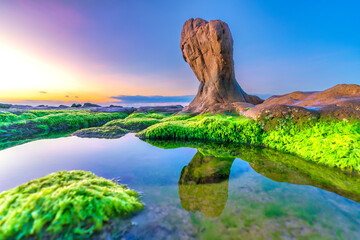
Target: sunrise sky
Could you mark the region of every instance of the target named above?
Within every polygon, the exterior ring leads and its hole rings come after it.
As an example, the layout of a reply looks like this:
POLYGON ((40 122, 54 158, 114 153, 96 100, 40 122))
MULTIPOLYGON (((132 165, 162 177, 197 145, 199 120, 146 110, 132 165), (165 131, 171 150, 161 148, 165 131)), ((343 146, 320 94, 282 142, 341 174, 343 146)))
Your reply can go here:
POLYGON ((74 0, 48 1, 0 0, 0 102, 56 105, 61 103, 84 102, 94 102, 104 104, 120 102, 130 104, 143 101, 147 103, 164 101, 175 102, 187 101, 197 92, 198 82, 190 68, 182 58, 179 46, 182 25, 188 18, 220 19, 228 23, 234 39, 234 57, 237 80, 246 92, 263 96, 274 94, 282 94, 298 90, 322 90, 340 83, 360 83, 360 26, 359 1, 297 1, 278 0, 190 1, 138 1, 112 0, 114 1, 74 0), (169 96, 167 97, 143 97, 152 95, 169 96))

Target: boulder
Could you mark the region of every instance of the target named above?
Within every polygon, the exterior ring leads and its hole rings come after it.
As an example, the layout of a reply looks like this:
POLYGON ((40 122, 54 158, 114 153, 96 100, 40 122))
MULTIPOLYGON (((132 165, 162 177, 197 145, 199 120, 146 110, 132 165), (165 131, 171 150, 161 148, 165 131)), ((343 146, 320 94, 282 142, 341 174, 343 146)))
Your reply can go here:
POLYGON ((237 82, 235 77, 233 55, 233 39, 229 28, 227 24, 220 20, 212 20, 209 22, 199 18, 194 19, 192 18, 185 22, 182 30, 180 46, 184 60, 188 63, 195 74, 200 83, 197 95, 194 99, 183 111, 197 113, 212 112, 214 104, 226 105, 235 102, 247 102, 253 104, 260 104, 262 101, 259 97, 246 94, 237 82))
POLYGON ((13 104, 6 104, 0 103, 0 108, 8 109, 13 106, 11 105, 13 104))
POLYGON ((257 120, 261 120, 282 119, 290 118, 295 121, 298 119, 301 120, 306 119, 310 120, 319 118, 319 114, 317 111, 297 106, 292 106, 280 104, 266 105, 261 104, 257 106, 246 111, 243 115, 250 118, 257 120))
POLYGON ((323 91, 302 92, 298 91, 282 95, 274 95, 255 107, 243 113, 246 116, 253 118, 257 120, 261 118, 277 116, 278 117, 284 116, 284 112, 292 112, 290 115, 294 113, 296 117, 303 114, 305 118, 314 114, 323 118, 330 118, 342 120, 345 119, 360 119, 360 86, 355 84, 340 84, 323 91))
POLYGON ((96 107, 101 107, 101 106, 96 104, 90 103, 84 103, 83 108, 96 107))
POLYGON ((71 108, 80 108, 81 106, 81 104, 77 104, 75 103, 71 105, 71 108))

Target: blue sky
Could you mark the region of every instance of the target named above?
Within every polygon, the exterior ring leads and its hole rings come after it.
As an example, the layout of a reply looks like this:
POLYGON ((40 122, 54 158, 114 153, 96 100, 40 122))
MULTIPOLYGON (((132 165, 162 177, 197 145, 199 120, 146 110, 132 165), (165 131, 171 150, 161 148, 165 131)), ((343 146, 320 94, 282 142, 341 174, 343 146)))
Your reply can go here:
MULTIPOLYGON (((129 1, 119 0, 97 1, 93 0, 81 1, 68 0, 54 1, 55 7, 44 4, 46 1, 36 1, 32 5, 20 0, 10 2, 0 2, 0 20, 5 25, 12 26, 12 30, 4 33, 21 34, 27 45, 44 52, 48 55, 67 60, 82 71, 97 78, 91 84, 111 85, 111 93, 101 89, 103 95, 110 97, 120 95, 163 95, 172 96, 196 94, 198 82, 187 63, 183 60, 179 46, 181 29, 184 22, 190 18, 220 19, 228 23, 234 39, 234 57, 237 80, 246 92, 253 94, 282 94, 298 90, 322 90, 340 83, 360 83, 360 1, 267 1, 263 0, 213 1, 129 1), (99 78, 103 76, 133 76, 131 78, 119 77, 99 78), (60 15, 54 9, 62 8, 60 15), (123 87, 132 84, 129 88, 123 87), (3 22, 8 19, 8 24, 3 22)), ((47 88, 37 90, 52 93, 47 88)), ((74 91, 73 95, 83 96, 74 91)))

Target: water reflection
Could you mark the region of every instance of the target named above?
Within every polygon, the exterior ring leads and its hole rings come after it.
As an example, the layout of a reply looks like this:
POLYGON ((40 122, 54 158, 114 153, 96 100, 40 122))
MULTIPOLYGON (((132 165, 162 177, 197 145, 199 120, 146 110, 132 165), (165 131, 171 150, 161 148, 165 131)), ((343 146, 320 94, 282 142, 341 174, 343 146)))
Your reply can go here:
MULTIPOLYGON (((357 202, 360 202, 360 177, 358 173, 354 172, 348 172, 333 168, 318 165, 304 160, 294 155, 281 153, 275 150, 253 147, 242 145, 211 142, 195 142, 173 141, 159 141, 145 140, 154 146, 166 149, 185 147, 197 148, 198 152, 189 165, 183 169, 182 175, 185 174, 187 179, 196 183, 208 183, 207 179, 212 180, 219 179, 227 174, 230 174, 231 165, 234 158, 239 158, 248 162, 253 169, 264 176, 278 182, 286 182, 301 185, 309 185, 333 192, 357 202), (196 177, 205 169, 209 175, 204 174, 204 179, 196 177), (196 158, 208 160, 202 160, 204 164, 196 158), (203 157, 196 157, 200 155, 203 157)), ((179 181, 179 187, 184 182, 181 177, 179 181)))
POLYGON ((228 197, 228 186, 231 166, 235 158, 224 158, 204 155, 200 152, 197 152, 189 164, 182 169, 180 178, 178 184, 180 201, 183 208, 188 211, 195 212, 202 212, 207 217, 212 217, 212 218, 220 216, 226 204, 228 197))

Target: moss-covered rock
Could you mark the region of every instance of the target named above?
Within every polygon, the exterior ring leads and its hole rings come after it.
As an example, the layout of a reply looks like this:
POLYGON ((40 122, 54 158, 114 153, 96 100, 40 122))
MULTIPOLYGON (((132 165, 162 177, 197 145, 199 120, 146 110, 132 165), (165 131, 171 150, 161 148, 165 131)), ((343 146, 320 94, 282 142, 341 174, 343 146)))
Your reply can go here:
POLYGON ((123 128, 128 130, 137 131, 145 129, 148 127, 160 122, 158 119, 148 118, 127 118, 123 120, 115 120, 110 122, 105 125, 105 127, 114 127, 114 126, 123 128))
POLYGON ((89 172, 75 170, 73 171, 63 171, 50 174, 42 178, 34 180, 22 185, 4 192, 0 194, 0 239, 24 239, 31 238, 40 239, 44 238, 57 239, 85 239, 94 233, 99 232, 111 219, 122 218, 127 218, 140 211, 143 207, 136 192, 114 182, 97 176, 89 172))
POLYGON ((71 135, 86 138, 119 138, 125 135, 129 131, 117 126, 105 126, 101 127, 96 127, 78 130, 71 135))
POLYGON ((207 115, 202 115, 183 120, 169 121, 156 124, 139 133, 138 136, 142 138, 157 139, 178 139, 187 140, 191 139, 202 140, 209 140, 222 142, 243 143, 259 146, 263 146, 282 151, 295 154, 309 161, 328 166, 360 171, 360 121, 355 120, 349 121, 341 121, 318 119, 294 120, 290 117, 286 118, 271 119, 271 127, 264 127, 269 125, 267 120, 257 122, 254 120, 239 116, 207 115))
POLYGON ((0 113, 0 138, 3 137, 20 139, 25 138, 30 138, 35 135, 58 131, 72 131, 89 127, 100 126, 114 119, 123 119, 129 115, 121 112, 107 113, 91 112, 87 110, 46 110, 42 111, 38 111, 33 111, 16 114, 12 113, 0 113))

